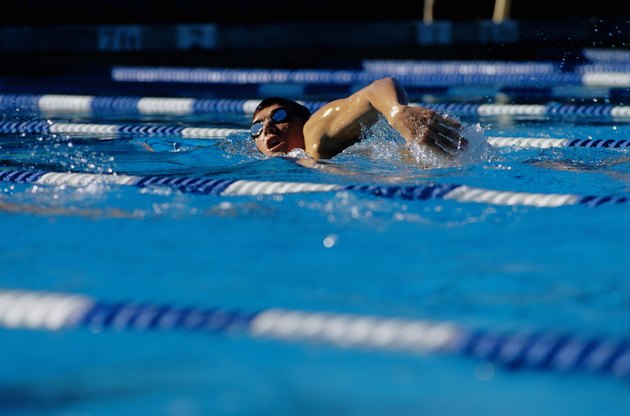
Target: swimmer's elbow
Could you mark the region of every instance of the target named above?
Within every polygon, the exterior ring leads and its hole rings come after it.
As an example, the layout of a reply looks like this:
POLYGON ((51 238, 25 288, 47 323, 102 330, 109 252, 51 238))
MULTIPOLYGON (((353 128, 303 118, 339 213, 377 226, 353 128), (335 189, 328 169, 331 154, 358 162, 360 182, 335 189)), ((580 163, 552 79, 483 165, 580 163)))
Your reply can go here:
POLYGON ((319 160, 326 157, 322 154, 322 151, 321 140, 310 140, 306 139, 305 142, 305 151, 315 160, 319 160))
POLYGON ((333 153, 324 151, 319 145, 315 145, 308 148, 307 147, 306 152, 310 155, 313 160, 317 161, 323 159, 327 159, 331 158, 337 154, 337 152, 333 153))
POLYGON ((323 159, 326 157, 317 149, 307 149, 307 152, 312 159, 316 161, 321 160, 319 159, 323 159))
POLYGON ((337 155, 347 147, 353 143, 339 140, 341 139, 333 139, 329 136, 325 136, 315 140, 305 140, 305 150, 314 160, 329 159, 337 155))
POLYGON ((391 88, 395 89, 400 87, 399 86, 395 78, 391 77, 383 77, 372 82, 372 85, 377 88, 391 88))

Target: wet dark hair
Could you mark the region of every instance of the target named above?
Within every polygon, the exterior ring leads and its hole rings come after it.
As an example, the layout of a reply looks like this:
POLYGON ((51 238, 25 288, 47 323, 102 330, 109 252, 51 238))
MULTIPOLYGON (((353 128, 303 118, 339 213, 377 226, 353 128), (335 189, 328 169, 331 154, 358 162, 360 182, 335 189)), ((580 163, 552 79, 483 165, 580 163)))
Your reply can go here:
POLYGON ((269 97, 264 99, 259 103, 254 112, 253 117, 254 119, 258 113, 264 109, 272 105, 278 104, 285 108, 289 110, 290 113, 305 122, 310 118, 311 113, 309 109, 295 101, 281 97, 269 97))

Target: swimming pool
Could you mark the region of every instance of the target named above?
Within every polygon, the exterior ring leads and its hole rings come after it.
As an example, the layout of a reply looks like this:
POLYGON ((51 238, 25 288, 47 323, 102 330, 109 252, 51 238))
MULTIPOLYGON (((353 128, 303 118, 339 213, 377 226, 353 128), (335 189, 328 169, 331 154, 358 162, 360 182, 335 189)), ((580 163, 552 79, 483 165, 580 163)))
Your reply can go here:
POLYGON ((592 98, 602 90, 578 84, 570 88, 578 97, 571 101, 562 85, 546 90, 542 100, 501 107, 495 94, 477 99, 489 89, 477 80, 460 88, 418 93, 412 98, 443 106, 463 121, 474 146, 457 164, 436 164, 417 153, 418 164, 401 159, 400 143, 382 123, 365 133, 365 140, 333 159, 310 169, 289 158, 266 159, 256 152, 246 133, 252 103, 225 96, 221 104, 206 96, 175 97, 178 101, 93 96, 93 89, 80 96, 2 96, 0 197, 2 230, 0 317, 3 345, 0 396, 4 413, 24 415, 82 415, 321 414, 348 415, 627 414, 630 410, 627 392, 630 354, 626 345, 630 295, 628 248, 629 128, 623 106, 592 98), (208 332, 189 322, 191 310, 198 311, 208 332), (404 348, 414 327, 422 348, 404 348), (52 331, 62 310, 68 313, 65 330, 52 331), (75 304, 64 298, 41 297, 48 293, 81 296, 75 304), (540 147, 517 138, 556 139, 540 147), (452 343, 442 340, 459 330, 464 335, 452 343), (218 310, 226 320, 212 326, 218 310))

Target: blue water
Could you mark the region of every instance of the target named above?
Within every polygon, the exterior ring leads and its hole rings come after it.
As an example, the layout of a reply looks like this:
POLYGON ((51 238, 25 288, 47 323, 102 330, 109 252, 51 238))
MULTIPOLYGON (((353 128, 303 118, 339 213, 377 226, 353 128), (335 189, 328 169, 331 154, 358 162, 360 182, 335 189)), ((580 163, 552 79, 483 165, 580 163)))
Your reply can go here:
MULTIPOLYGON (((616 339, 627 337, 630 318, 630 269, 628 204, 550 208, 516 207, 442 200, 402 201, 346 192, 257 197, 218 197, 113 185, 82 188, 1 183, 0 222, 4 237, 0 243, 0 287, 76 293, 104 300, 215 307, 254 311, 272 307, 449 321, 468 327, 508 330, 544 329, 616 339)), ((528 370, 515 371, 467 357, 343 348, 337 346, 252 338, 242 334, 213 334, 178 331, 144 332, 105 330, 97 333, 82 328, 56 332, 0 329, 0 412, 7 415, 413 415, 630 415, 629 381, 606 374, 528 370)), ((409 184, 450 183, 507 191, 627 196, 630 184, 630 159, 627 150, 569 148, 525 150, 491 149, 481 144, 457 163, 426 168, 401 160, 396 136, 380 125, 361 143, 317 168, 302 167, 290 159, 267 159, 256 153, 248 137, 237 134, 222 140, 189 140, 177 138, 132 138, 98 141, 82 136, 2 135, 0 148, 3 167, 98 173, 201 175, 224 178, 329 183, 409 184)), ((482 144, 485 136, 630 138, 628 124, 608 122, 561 122, 538 119, 464 119, 471 138, 482 144)), ((145 117, 124 122, 179 122, 203 126, 247 128, 247 117, 229 115, 208 120, 145 117)), ((50 120, 111 122, 113 118, 59 117, 50 120)))

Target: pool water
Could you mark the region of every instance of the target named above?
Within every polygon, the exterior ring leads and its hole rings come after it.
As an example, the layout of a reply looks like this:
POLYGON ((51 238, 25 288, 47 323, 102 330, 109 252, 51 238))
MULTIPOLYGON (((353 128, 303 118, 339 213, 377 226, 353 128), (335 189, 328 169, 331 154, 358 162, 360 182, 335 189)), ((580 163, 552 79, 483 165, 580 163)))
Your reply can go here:
MULTIPOLYGON (((2 288, 79 294, 106 301, 128 301, 255 311, 273 308, 453 322, 466 327, 496 330, 543 330, 614 339, 626 339, 630 317, 630 258, 627 254, 630 231, 627 203, 587 206, 535 207, 438 199, 406 200, 345 191, 233 197, 184 193, 170 188, 98 184, 75 186, 1 182, 0 221, 4 236, 0 245, 1 284, 2 288)), ((1 329, 0 408, 5 415, 358 415, 603 415, 630 414, 627 378, 575 371, 516 370, 470 357, 445 354, 423 354, 251 337, 246 334, 179 331, 94 330, 80 328, 57 331, 1 329)), ((630 181, 630 159, 627 149, 560 148, 548 149, 495 148, 486 144, 485 136, 596 138, 627 139, 630 129, 623 121, 573 121, 520 117, 462 117, 472 149, 453 164, 434 164, 419 154, 417 164, 400 157, 401 141, 382 122, 366 133, 364 140, 333 159, 312 167, 300 166, 293 157, 268 159, 257 153, 245 132, 214 140, 169 137, 109 137, 105 136, 18 133, 1 135, 2 168, 104 174, 197 176, 230 179, 346 184, 419 185, 431 183, 460 184, 486 189, 517 192, 628 196, 630 181)), ((5 113, 2 120, 43 120, 74 122, 179 123, 190 126, 247 128, 249 117, 236 114, 208 117, 139 116, 135 118, 5 113)))

